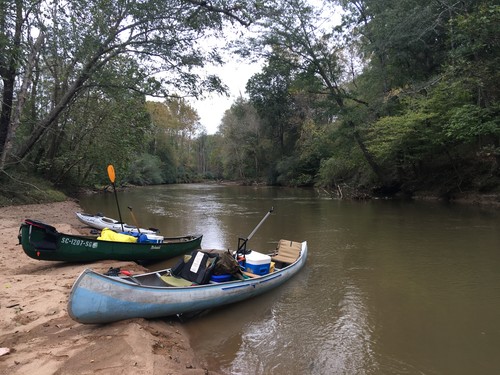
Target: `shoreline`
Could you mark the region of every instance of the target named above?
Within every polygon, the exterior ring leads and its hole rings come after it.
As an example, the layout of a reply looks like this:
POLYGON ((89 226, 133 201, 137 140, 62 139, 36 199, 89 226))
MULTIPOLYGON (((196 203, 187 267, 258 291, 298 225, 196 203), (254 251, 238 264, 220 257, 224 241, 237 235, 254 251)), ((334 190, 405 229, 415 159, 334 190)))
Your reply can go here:
POLYGON ((26 218, 38 220, 54 226, 61 232, 75 234, 87 234, 88 228, 78 221, 74 213, 82 210, 76 201, 68 200, 63 202, 0 207, 0 266, 2 270, 0 280, 0 374, 16 375, 35 373, 40 375, 91 374, 102 372, 119 375, 133 371, 134 375, 158 374, 202 375, 218 373, 208 370, 197 358, 190 345, 188 336, 181 323, 173 318, 152 320, 134 319, 103 325, 83 325, 72 320, 67 313, 67 301, 72 284, 85 268, 92 268, 99 272, 105 272, 111 267, 120 267, 139 273, 147 270, 134 262, 104 261, 84 264, 34 260, 24 253, 17 239, 20 224, 26 218), (1 355, 2 349, 10 353, 1 355))

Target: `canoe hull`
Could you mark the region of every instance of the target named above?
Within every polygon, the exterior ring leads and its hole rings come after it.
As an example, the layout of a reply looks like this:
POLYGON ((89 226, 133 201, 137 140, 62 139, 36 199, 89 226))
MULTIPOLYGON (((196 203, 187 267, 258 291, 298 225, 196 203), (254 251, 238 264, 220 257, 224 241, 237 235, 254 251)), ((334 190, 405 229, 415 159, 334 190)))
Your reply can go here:
POLYGON ((129 243, 97 240, 96 237, 71 235, 57 232, 54 227, 32 220, 27 220, 20 226, 19 240, 26 255, 36 260, 83 262, 90 262, 102 260, 138 261, 160 261, 190 252, 201 247, 202 235, 194 235, 165 238, 162 243, 129 243))
POLYGON ((252 298, 280 286, 296 274, 304 266, 307 255, 307 242, 302 242, 302 255, 295 263, 281 270, 262 276, 242 281, 238 280, 185 287, 151 286, 139 285, 129 281, 115 277, 106 276, 87 269, 80 275, 73 285, 68 302, 68 313, 75 321, 86 324, 98 324, 133 318, 159 318, 173 315, 206 310, 252 298))

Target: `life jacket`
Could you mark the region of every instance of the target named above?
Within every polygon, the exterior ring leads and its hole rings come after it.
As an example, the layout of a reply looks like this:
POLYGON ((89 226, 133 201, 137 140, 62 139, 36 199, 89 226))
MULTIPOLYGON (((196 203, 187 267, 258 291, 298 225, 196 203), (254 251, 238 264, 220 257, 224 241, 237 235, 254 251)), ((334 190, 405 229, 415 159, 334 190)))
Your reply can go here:
POLYGON ((189 255, 184 256, 171 270, 171 275, 191 281, 197 284, 207 284, 209 281, 212 274, 218 258, 217 254, 209 254, 196 250, 189 255))

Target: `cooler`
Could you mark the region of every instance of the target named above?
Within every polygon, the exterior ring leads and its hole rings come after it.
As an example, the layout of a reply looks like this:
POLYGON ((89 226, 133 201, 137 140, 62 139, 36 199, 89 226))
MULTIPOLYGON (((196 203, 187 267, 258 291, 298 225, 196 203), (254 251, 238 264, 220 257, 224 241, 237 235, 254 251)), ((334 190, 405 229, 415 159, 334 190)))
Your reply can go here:
POLYGON ((163 236, 151 234, 146 234, 147 238, 149 243, 162 243, 164 238, 163 236))
POLYGON ((254 251, 252 251, 248 254, 246 254, 245 270, 254 274, 259 275, 264 275, 269 273, 270 269, 271 257, 267 255, 254 251))
POLYGON ((143 233, 138 236, 138 242, 141 243, 150 243, 161 244, 163 241, 164 237, 159 235, 151 234, 145 234, 143 233))

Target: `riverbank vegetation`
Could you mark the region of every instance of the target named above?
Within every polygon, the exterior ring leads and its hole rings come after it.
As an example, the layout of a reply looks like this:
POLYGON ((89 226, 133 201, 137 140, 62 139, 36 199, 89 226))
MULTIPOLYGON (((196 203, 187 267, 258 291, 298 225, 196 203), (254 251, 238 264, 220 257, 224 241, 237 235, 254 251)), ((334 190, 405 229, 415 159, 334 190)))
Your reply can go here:
POLYGON ((16 186, 30 186, 35 178, 65 191, 107 185, 106 165, 114 164, 119 183, 141 185, 226 179, 285 186, 316 186, 338 197, 435 195, 449 198, 464 193, 499 194, 500 186, 499 22, 500 7, 492 0, 438 1, 429 3, 413 0, 325 0, 314 7, 301 0, 242 3, 237 1, 186 1, 104 2, 98 0, 65 2, 6 0, 0 7, 0 66, 2 101, 0 121, 0 194, 9 197, 20 194, 16 186), (210 92, 223 93, 227 90, 220 78, 206 73, 209 65, 223 63, 221 51, 203 48, 205 37, 224 38, 224 33, 241 32, 241 27, 250 27, 252 33, 230 45, 232 53, 262 62, 262 70, 247 82, 247 96, 238 98, 224 115, 217 134, 207 134, 200 125, 200 118, 186 98, 199 98, 210 92))

